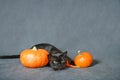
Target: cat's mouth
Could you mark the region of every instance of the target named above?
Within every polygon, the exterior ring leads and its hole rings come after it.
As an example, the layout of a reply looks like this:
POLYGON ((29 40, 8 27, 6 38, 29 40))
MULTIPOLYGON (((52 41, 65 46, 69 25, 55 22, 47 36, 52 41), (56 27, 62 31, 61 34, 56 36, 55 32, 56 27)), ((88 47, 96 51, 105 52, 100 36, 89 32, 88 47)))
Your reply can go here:
POLYGON ((51 67, 55 70, 62 70, 66 68, 66 66, 53 66, 51 67))

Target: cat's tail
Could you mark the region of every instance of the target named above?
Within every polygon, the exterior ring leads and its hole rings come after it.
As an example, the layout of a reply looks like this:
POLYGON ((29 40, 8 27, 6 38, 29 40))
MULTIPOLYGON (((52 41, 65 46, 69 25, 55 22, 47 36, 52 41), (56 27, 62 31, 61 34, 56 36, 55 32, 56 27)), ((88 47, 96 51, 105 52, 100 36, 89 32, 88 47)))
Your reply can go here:
POLYGON ((2 55, 4 56, 0 55, 0 59, 13 59, 21 57, 19 56, 21 55, 2 55))
POLYGON ((66 65, 67 67, 74 68, 81 68, 78 66, 72 65, 68 63, 68 62, 67 60, 66 65))

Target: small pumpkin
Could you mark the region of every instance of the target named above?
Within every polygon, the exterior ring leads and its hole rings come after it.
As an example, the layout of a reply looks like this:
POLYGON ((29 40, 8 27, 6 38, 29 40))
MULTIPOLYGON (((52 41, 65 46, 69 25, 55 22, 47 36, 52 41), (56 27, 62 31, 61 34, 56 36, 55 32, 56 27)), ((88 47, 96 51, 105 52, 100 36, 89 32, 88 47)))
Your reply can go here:
POLYGON ((23 50, 20 54, 20 60, 21 64, 25 66, 26 67, 33 68, 37 68, 42 67, 48 64, 48 54, 49 54, 47 50, 43 49, 38 49, 35 47, 31 48, 33 49, 27 49, 23 50))
POLYGON ((74 62, 76 66, 78 66, 82 68, 89 67, 92 63, 93 62, 93 58, 90 52, 82 52, 78 51, 78 55, 74 58, 74 62))

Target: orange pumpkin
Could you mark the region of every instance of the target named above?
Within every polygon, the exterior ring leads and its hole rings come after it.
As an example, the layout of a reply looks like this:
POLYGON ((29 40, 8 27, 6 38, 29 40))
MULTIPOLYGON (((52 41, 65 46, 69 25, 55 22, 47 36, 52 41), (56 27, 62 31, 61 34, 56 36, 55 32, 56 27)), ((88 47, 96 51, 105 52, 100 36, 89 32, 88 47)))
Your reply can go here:
POLYGON ((93 60, 92 56, 90 52, 82 52, 78 51, 78 55, 74 58, 74 62, 76 66, 78 66, 82 68, 88 67, 92 64, 93 60))
POLYGON ((48 64, 48 53, 49 55, 48 51, 47 51, 43 49, 38 49, 35 47, 32 48, 34 49, 27 49, 23 50, 20 54, 20 60, 21 64, 25 66, 26 67, 33 68, 37 68, 42 67, 48 64))

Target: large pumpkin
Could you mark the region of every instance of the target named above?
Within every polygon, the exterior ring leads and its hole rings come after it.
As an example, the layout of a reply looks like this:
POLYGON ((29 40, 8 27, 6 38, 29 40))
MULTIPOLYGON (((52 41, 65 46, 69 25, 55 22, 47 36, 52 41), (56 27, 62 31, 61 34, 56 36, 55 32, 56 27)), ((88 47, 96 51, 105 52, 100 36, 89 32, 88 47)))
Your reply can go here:
POLYGON ((49 55, 48 51, 47 51, 43 49, 38 49, 35 47, 32 48, 34 49, 27 49, 23 50, 20 54, 20 60, 21 64, 27 67, 32 68, 37 68, 42 67, 48 64, 48 53, 49 55))

